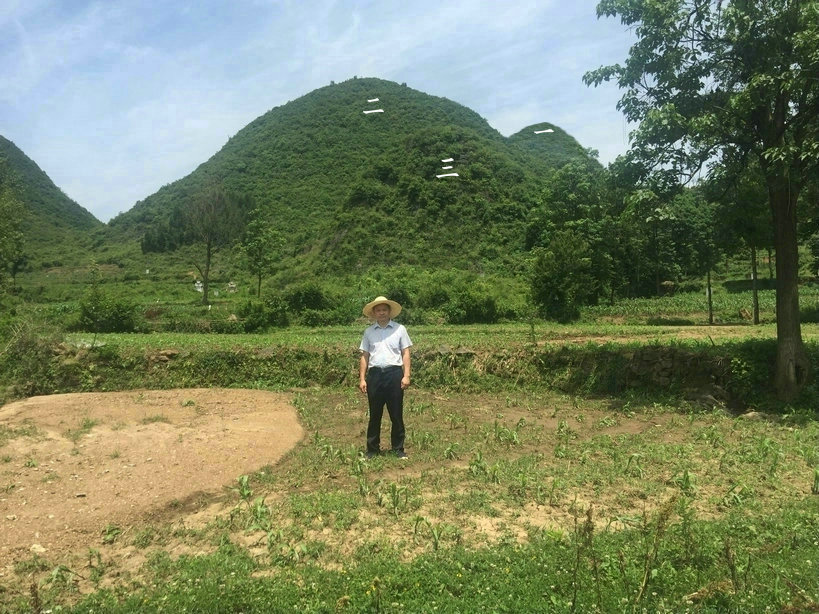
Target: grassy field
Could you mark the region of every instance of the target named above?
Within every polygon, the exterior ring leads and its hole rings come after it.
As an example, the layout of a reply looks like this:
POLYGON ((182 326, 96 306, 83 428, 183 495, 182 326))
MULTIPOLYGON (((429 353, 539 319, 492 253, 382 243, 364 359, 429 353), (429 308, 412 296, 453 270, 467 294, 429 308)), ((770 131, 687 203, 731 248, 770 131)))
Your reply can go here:
MULTIPOLYGON (((410 332, 417 350, 460 347, 477 350, 493 350, 530 344, 569 343, 580 344, 589 342, 600 343, 614 342, 629 343, 704 343, 714 345, 746 340, 776 339, 776 323, 761 324, 757 326, 746 324, 722 325, 627 325, 599 322, 564 325, 539 321, 535 323, 512 323, 489 325, 412 325, 410 332)), ((135 349, 146 348, 208 348, 216 350, 245 349, 258 349, 274 346, 342 350, 349 348, 357 349, 365 322, 347 326, 308 327, 296 326, 272 330, 263 334, 207 335, 192 333, 110 334, 70 333, 66 339, 76 344, 112 344, 119 347, 135 349)), ((804 323, 802 327, 803 339, 809 341, 819 338, 819 324, 804 323)))
MULTIPOLYGON (((699 404, 680 382, 648 384, 611 394, 604 379, 617 380, 618 358, 653 346, 686 350, 695 362, 716 354, 740 392, 754 391, 767 381, 774 331, 772 291, 762 291, 762 325, 748 324, 749 293, 716 292, 717 323, 709 327, 701 296, 690 294, 585 309, 580 323, 563 326, 539 321, 485 325, 410 325, 418 361, 415 384, 407 394, 408 462, 388 456, 363 458, 366 400, 354 387, 356 351, 363 325, 277 328, 266 334, 67 334, 40 345, 20 335, 20 378, 34 393, 198 386, 253 387, 288 391, 308 435, 282 462, 239 476, 220 493, 182 501, 134 525, 106 527, 75 566, 36 552, 0 579, 0 612, 778 612, 819 611, 819 427, 815 407, 727 406, 718 399, 699 404)), ((38 435, 31 430, 0 427, 0 464, 18 462, 4 447, 38 435)), ((59 301, 35 307, 49 320, 75 307, 59 301)), ((808 316, 802 334, 815 356, 819 326, 808 316)), ((812 286, 803 292, 803 313, 813 314, 818 296, 812 286)), ((225 305, 213 309, 226 318, 231 310, 225 305)))
MULTIPOLYGON (((814 412, 736 415, 718 407, 708 411, 686 401, 642 395, 603 397, 561 394, 522 383, 496 391, 466 392, 455 387, 426 385, 409 390, 406 406, 409 462, 386 456, 366 461, 362 456, 366 415, 366 400, 351 386, 314 386, 290 392, 308 436, 282 462, 239 477, 219 495, 181 502, 153 520, 126 527, 110 527, 88 546, 88 564, 78 570, 37 554, 17 565, 13 578, 0 579, 0 603, 5 611, 97 612, 198 611, 273 612, 793 612, 819 609, 819 429, 814 412)), ((597 342, 722 344, 733 340, 773 337, 773 327, 675 327, 598 325, 559 326, 513 324, 494 327, 416 327, 411 331, 420 351, 439 347, 480 349, 597 342)), ((204 347, 221 351, 277 345, 353 355, 360 326, 322 329, 290 328, 266 335, 100 335, 93 341, 124 350, 204 347)), ((29 434, 18 431, 3 433, 3 443, 29 434)), ((92 340, 79 333, 68 338, 79 346, 92 340)), ((817 334, 808 324, 806 338, 817 334)))

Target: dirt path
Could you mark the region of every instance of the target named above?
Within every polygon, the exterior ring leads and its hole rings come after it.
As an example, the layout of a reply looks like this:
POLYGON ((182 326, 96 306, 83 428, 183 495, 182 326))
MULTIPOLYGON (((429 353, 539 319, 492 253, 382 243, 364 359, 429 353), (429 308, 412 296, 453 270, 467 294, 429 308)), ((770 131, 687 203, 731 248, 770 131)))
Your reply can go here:
POLYGON ((35 397, 0 408, 0 576, 10 575, 15 563, 30 558, 34 552, 55 561, 63 554, 99 545, 106 532, 126 530, 131 524, 148 521, 203 495, 212 494, 234 485, 239 476, 276 462, 303 437, 303 430, 287 395, 256 390, 214 389, 188 389, 182 390, 68 394, 35 397))

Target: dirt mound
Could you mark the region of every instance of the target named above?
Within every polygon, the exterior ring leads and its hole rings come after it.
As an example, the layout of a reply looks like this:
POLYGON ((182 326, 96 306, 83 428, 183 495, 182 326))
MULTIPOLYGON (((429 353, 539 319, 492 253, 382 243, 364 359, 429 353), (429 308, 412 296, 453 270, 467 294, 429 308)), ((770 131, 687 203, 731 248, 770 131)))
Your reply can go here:
POLYGON ((212 389, 186 389, 182 390, 68 394, 35 397, 0 408, 0 561, 0 575, 9 575, 15 562, 27 559, 35 552, 55 561, 67 553, 99 544, 107 532, 121 531, 132 524, 150 520, 201 496, 216 493, 236 483, 237 477, 276 462, 302 438, 303 430, 287 395, 256 390, 212 389))

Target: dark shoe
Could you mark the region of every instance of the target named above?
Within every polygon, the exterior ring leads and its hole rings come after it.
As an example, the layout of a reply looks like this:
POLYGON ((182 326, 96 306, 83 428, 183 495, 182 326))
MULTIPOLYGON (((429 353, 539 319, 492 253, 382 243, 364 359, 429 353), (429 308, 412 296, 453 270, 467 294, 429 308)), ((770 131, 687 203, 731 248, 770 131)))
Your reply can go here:
POLYGON ((407 460, 408 459, 408 455, 402 450, 396 450, 394 453, 396 457, 403 460, 407 460))
POLYGON ((371 459, 377 457, 379 454, 379 452, 367 451, 365 455, 365 456, 367 459, 371 459))

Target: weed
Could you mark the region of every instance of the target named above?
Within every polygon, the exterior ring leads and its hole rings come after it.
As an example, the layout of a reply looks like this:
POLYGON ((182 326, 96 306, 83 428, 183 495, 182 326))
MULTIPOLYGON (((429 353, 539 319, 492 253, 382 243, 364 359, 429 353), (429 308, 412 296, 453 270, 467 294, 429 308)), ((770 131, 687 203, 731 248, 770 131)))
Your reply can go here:
POLYGON ((651 527, 646 516, 644 520, 643 533, 647 547, 644 553, 644 570, 642 582, 635 600, 635 606, 640 604, 652 579, 656 576, 659 550, 670 521, 676 501, 676 497, 672 497, 660 508, 653 527, 651 527))
POLYGON ((238 487, 234 489, 237 493, 239 497, 242 502, 248 503, 253 495, 253 491, 250 487, 250 477, 247 475, 242 475, 237 479, 238 487))
POLYGON ((162 414, 155 414, 157 415, 147 416, 141 420, 141 424, 145 425, 155 423, 171 423, 171 420, 166 416, 162 414))
POLYGON ((407 487, 399 485, 393 481, 388 488, 389 497, 392 513, 396 516, 398 516, 399 510, 402 506, 406 507, 408 499, 407 491, 407 487))
POLYGON ((75 444, 85 435, 87 435, 99 422, 85 416, 77 429, 70 429, 64 434, 66 438, 70 440, 75 444))
POLYGON ((122 533, 122 529, 118 526, 109 524, 103 529, 102 534, 102 544, 111 544, 116 542, 122 533))
POLYGON ((42 482, 49 483, 61 480, 60 475, 53 471, 49 471, 42 477, 42 482))
POLYGON ((457 443, 450 443, 444 451, 444 458, 446 459, 453 460, 458 458, 457 450, 460 444, 457 443))
POLYGON ((16 427, 4 424, 0 424, 0 449, 10 441, 17 438, 24 437, 37 438, 42 436, 41 431, 29 420, 25 420, 22 424, 16 427))
POLYGON ((676 474, 671 478, 670 482, 679 487, 682 493, 688 496, 694 495, 694 486, 695 476, 688 471, 688 469, 684 469, 681 474, 676 474))
POLYGON ((138 530, 132 540, 132 544, 136 547, 142 549, 146 548, 152 544, 157 537, 157 532, 155 528, 151 527, 146 527, 138 530))
POLYGON ((469 471, 472 476, 484 476, 488 474, 488 466, 486 462, 483 458, 483 453, 479 450, 475 452, 475 457, 469 462, 469 471))

